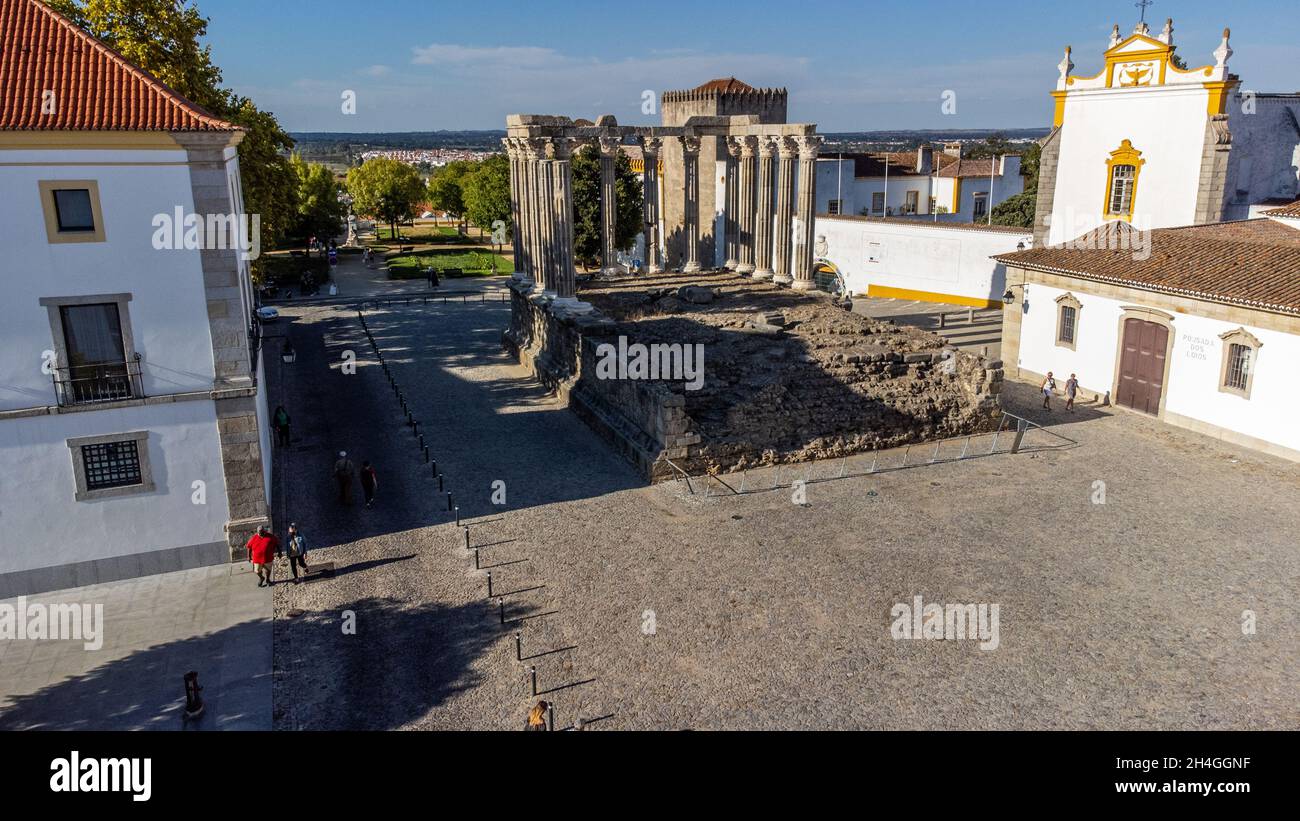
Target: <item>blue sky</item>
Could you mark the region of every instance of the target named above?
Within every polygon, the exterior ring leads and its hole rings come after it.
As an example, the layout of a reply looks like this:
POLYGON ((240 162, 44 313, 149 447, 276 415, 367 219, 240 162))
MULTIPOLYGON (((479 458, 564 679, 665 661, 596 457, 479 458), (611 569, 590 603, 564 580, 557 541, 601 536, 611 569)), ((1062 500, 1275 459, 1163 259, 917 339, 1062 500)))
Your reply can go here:
MULTIPOLYGON (((1000 128, 1045 126, 1051 119, 1050 97, 1065 44, 1073 45, 1077 74, 1098 71, 1112 24, 1129 33, 1139 16, 1131 0, 1074 2, 1004 0, 1000 2, 788 0, 614 2, 581 0, 483 3, 440 0, 273 0, 198 0, 199 9, 210 18, 209 39, 228 84, 274 112, 291 131, 378 131, 501 128, 507 113, 614 114, 625 124, 657 120, 641 113, 643 92, 691 87, 714 77, 734 75, 752 85, 788 87, 791 120, 817 122, 823 131, 911 128, 1000 128), (344 115, 340 97, 346 89, 356 92, 357 114, 344 115), (946 89, 956 93, 956 115, 943 115, 940 101, 946 89)), ((1225 25, 1233 28, 1231 69, 1242 77, 1244 88, 1263 92, 1300 91, 1300 20, 1294 0, 1160 0, 1147 13, 1155 32, 1173 15, 1178 52, 1192 65, 1209 64, 1225 25)))

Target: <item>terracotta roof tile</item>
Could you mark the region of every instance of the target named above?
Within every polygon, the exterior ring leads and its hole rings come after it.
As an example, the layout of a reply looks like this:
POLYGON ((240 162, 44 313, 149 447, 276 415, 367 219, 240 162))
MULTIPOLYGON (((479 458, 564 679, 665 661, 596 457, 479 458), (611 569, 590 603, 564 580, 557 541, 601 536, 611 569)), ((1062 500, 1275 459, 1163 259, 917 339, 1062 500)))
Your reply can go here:
POLYGON ((711 80, 697 87, 693 90, 699 92, 707 92, 730 93, 753 91, 757 89, 732 76, 727 78, 720 78, 711 80))
POLYGON ((993 257, 1008 265, 1229 304, 1300 315, 1300 231, 1268 218, 1155 230, 1142 237, 1125 222, 1110 223, 1068 243, 993 257), (1149 243, 1149 256, 1138 260, 1134 251, 1149 243))
POLYGON ((187 100, 38 0, 0 0, 0 130, 126 130, 149 131, 232 131, 240 128, 220 119, 187 100), (43 113, 47 92, 53 92, 54 112, 43 113))
POLYGON ((947 178, 989 177, 997 172, 997 163, 995 158, 969 159, 959 159, 952 156, 951 161, 942 165, 936 173, 936 176, 947 178))
POLYGON ((1271 217, 1281 217, 1295 219, 1300 219, 1300 199, 1279 208, 1265 211, 1264 214, 1271 217))

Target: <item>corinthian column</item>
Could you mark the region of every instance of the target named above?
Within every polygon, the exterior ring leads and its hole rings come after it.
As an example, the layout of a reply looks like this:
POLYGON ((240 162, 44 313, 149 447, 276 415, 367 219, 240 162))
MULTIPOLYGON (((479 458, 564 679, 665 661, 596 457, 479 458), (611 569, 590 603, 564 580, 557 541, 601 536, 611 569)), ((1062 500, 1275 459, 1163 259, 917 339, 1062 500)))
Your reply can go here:
POLYGON ((600 203, 602 251, 601 258, 602 274, 613 275, 620 272, 617 263, 617 244, 616 240, 617 220, 616 158, 619 152, 620 140, 616 137, 600 137, 599 141, 600 161, 600 203))
POLYGON ((759 138, 758 175, 758 187, 756 200, 755 261, 756 268, 753 274, 755 279, 771 279, 775 273, 772 267, 773 195, 773 180, 775 168, 776 143, 775 138, 764 136, 759 138))
POLYGON ((512 279, 518 281, 523 279, 520 242, 520 205, 521 197, 518 153, 516 149, 512 138, 502 138, 502 144, 506 151, 509 164, 509 174, 512 246, 512 279))
POLYGON ((553 188, 553 206, 555 230, 555 275, 554 286, 555 298, 552 305, 572 311, 585 312, 592 310, 590 305, 576 299, 576 274, 574 250, 574 225, 571 174, 571 160, 575 145, 574 139, 559 137, 552 140, 551 161, 553 188))
POLYGON ((647 272, 652 273, 662 272, 663 267, 659 252, 659 207, 658 196, 659 182, 658 165, 661 139, 652 137, 641 137, 640 142, 643 156, 644 170, 643 199, 643 216, 647 272))
POLYGON ((756 163, 757 141, 753 136, 734 138, 739 147, 738 235, 737 240, 739 250, 737 272, 741 274, 751 274, 755 270, 754 235, 756 218, 755 213, 755 186, 757 171, 756 163))
POLYGON ((701 142, 699 137, 683 137, 682 142, 684 159, 685 195, 685 262, 681 271, 688 273, 693 273, 702 270, 698 260, 699 238, 699 157, 701 142))
POLYGON ((774 282, 788 286, 795 280, 791 274, 792 238, 792 222, 794 206, 794 176, 797 152, 797 146, 788 138, 779 138, 773 141, 779 153, 779 169, 775 210, 774 247, 774 282))
POLYGON ((549 140, 545 138, 528 138, 527 143, 532 185, 533 237, 531 252, 533 260, 534 293, 550 294, 553 290, 552 271, 550 260, 551 244, 550 240, 553 218, 551 214, 552 190, 549 160, 547 154, 549 140))
POLYGON ((793 288, 800 290, 811 290, 815 288, 814 271, 815 213, 816 191, 816 160, 824 138, 816 135, 795 138, 799 160, 799 187, 796 220, 793 288))
POLYGON ((732 138, 725 138, 727 153, 725 184, 724 226, 726 258, 723 266, 729 270, 736 270, 739 265, 738 217, 739 197, 739 166, 740 147, 732 138))

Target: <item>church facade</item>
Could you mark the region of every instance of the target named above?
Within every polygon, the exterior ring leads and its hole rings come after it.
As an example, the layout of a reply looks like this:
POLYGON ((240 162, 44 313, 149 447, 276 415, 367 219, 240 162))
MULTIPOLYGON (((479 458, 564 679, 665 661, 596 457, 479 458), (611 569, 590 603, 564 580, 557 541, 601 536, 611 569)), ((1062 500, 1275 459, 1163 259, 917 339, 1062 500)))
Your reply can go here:
POLYGON ((1097 75, 1077 78, 1069 49, 1058 70, 1054 129, 1044 143, 1034 243, 1028 250, 994 256, 1006 269, 1003 354, 1008 376, 1040 383, 1050 372, 1060 388, 1075 374, 1084 399, 1147 415, 1230 442, 1300 461, 1300 429, 1292 419, 1300 391, 1294 368, 1300 353, 1300 187, 1300 94, 1251 94, 1229 70, 1229 33, 1226 29, 1211 64, 1189 69, 1176 57, 1171 20, 1156 37, 1142 23, 1125 39, 1116 28, 1097 75))

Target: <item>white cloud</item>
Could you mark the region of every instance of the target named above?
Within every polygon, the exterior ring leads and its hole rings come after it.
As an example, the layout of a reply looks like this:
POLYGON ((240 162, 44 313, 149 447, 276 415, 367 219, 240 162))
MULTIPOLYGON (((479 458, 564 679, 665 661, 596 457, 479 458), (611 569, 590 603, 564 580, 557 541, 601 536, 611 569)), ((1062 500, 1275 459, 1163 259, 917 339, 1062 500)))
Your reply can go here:
POLYGON ((365 68, 360 71, 362 75, 370 77, 378 78, 386 76, 391 73, 391 69, 388 65, 376 64, 365 68))

